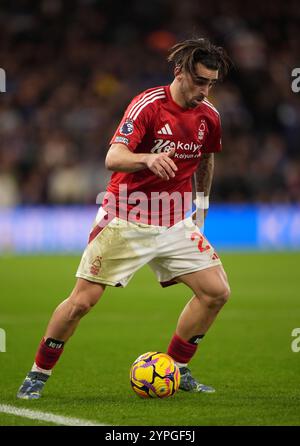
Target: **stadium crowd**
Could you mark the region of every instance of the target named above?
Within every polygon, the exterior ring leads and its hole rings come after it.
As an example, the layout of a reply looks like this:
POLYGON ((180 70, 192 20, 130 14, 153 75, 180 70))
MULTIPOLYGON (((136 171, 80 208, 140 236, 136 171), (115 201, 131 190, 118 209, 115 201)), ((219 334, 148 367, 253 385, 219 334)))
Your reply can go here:
POLYGON ((275 0, 268 2, 230 0, 226 1, 162 0, 129 0, 125 3, 106 0, 21 0, 14 2, 3 0, 0 12, 0 67, 6 71, 6 93, 0 93, 0 206, 12 206, 20 204, 65 203, 94 203, 98 192, 104 190, 109 174, 104 168, 104 159, 110 139, 127 105, 134 96, 144 89, 171 83, 172 71, 166 61, 167 49, 178 41, 196 35, 208 37, 215 43, 226 47, 234 65, 227 79, 213 90, 210 99, 221 113, 223 132, 223 153, 217 155, 212 195, 212 200, 226 202, 300 203, 300 93, 294 93, 291 88, 293 68, 300 66, 300 8, 297 0, 275 0))

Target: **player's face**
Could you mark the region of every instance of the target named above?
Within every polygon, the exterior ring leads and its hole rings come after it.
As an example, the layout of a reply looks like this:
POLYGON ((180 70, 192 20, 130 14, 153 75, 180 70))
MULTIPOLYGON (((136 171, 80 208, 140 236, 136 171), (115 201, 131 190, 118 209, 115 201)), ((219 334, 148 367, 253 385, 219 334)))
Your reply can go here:
POLYGON ((185 108, 194 108, 198 106, 208 95, 211 88, 216 82, 218 79, 218 70, 213 70, 206 67, 200 63, 197 63, 195 67, 195 76, 192 76, 190 73, 182 71, 175 72, 176 78, 179 82, 179 90, 182 97, 182 100, 185 108))

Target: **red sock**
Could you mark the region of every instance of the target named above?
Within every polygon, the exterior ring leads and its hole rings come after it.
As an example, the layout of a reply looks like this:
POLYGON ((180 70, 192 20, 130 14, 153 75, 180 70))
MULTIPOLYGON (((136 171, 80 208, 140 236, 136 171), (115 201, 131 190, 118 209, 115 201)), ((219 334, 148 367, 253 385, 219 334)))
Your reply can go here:
POLYGON ((60 341, 55 341, 57 342, 56 347, 51 347, 47 345, 45 340, 42 337, 38 350, 36 354, 35 361, 36 365, 41 368, 47 370, 51 370, 55 365, 63 351, 63 345, 64 343, 60 341))
POLYGON ((182 339, 175 333, 169 345, 167 353, 177 362, 182 363, 188 363, 191 359, 195 353, 197 349, 197 344, 192 344, 182 339))

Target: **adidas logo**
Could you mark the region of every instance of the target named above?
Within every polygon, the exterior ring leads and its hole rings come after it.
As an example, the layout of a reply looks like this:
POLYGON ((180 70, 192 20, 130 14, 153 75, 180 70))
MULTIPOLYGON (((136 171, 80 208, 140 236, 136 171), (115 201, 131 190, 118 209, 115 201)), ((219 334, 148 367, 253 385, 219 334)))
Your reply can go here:
POLYGON ((158 134, 173 135, 172 131, 168 123, 164 125, 157 133, 158 134))

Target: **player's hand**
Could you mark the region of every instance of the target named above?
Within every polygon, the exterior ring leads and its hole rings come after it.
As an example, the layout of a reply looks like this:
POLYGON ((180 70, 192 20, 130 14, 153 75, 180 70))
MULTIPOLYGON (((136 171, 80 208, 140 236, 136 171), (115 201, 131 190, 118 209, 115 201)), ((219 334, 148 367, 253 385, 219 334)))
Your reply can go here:
POLYGON ((178 169, 176 165, 172 159, 175 153, 175 149, 172 149, 168 152, 164 152, 157 154, 149 154, 147 158, 146 163, 147 167, 158 177, 162 179, 167 181, 171 178, 175 178, 175 173, 178 169))

